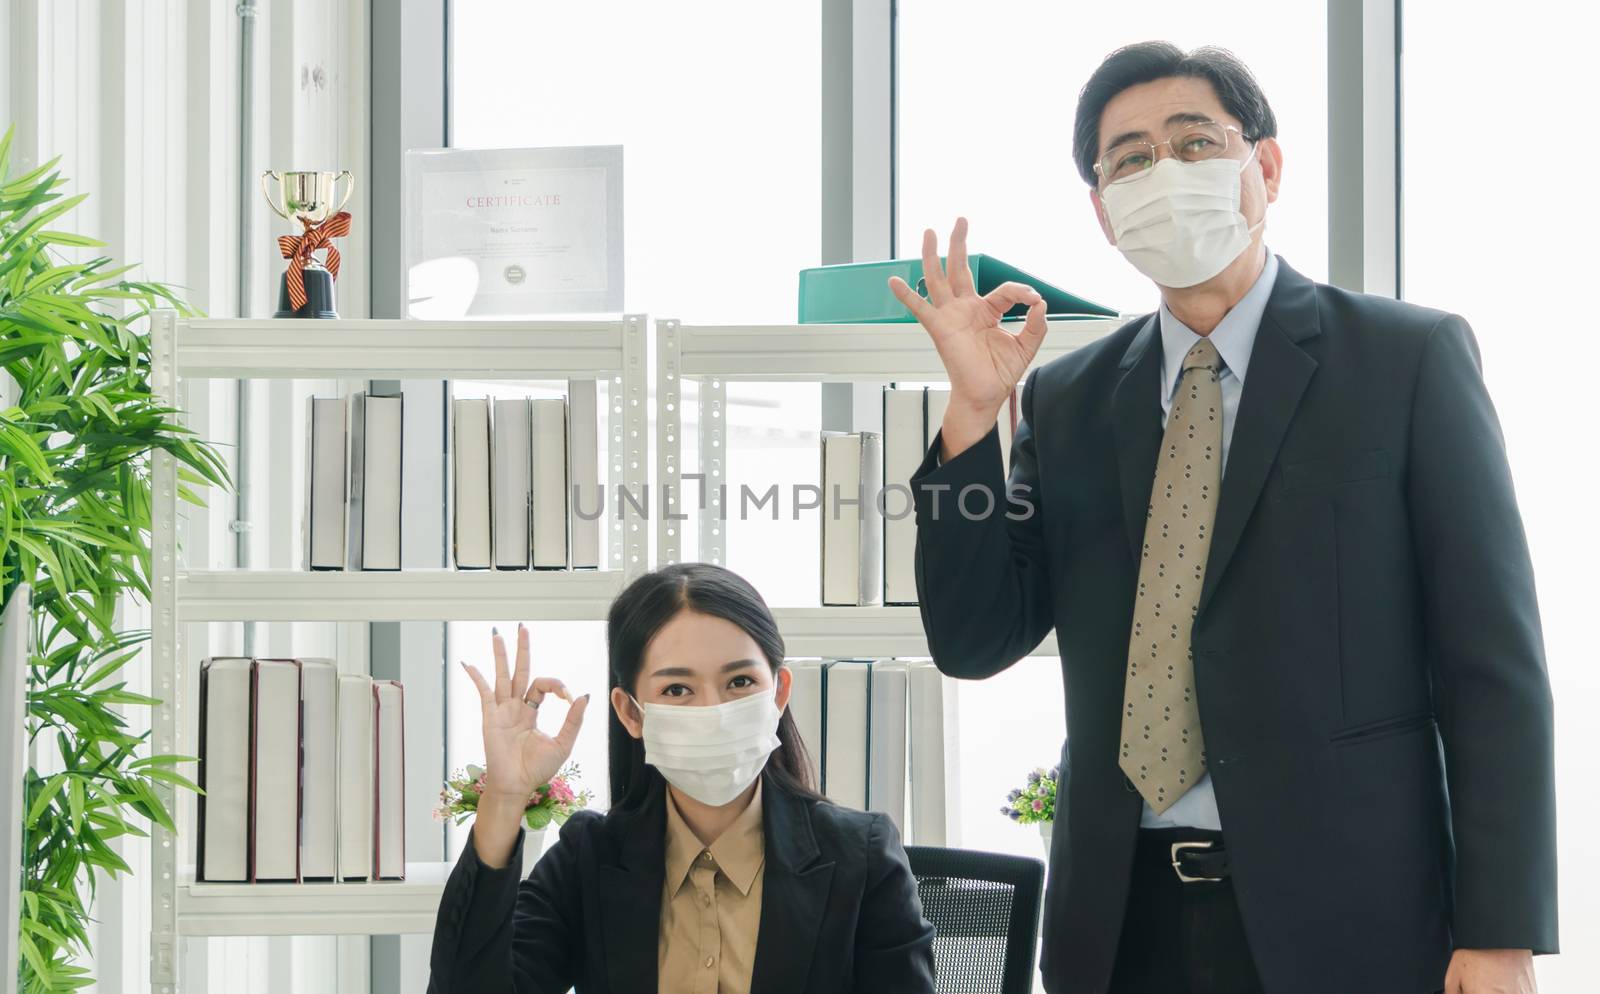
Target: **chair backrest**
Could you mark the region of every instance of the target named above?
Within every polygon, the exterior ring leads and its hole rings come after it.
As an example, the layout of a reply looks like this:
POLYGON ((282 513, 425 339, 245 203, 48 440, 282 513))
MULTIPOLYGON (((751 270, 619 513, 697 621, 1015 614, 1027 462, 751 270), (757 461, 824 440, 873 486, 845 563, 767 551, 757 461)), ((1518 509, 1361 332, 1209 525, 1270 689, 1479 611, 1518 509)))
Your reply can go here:
POLYGON ((30 587, 22 584, 14 590, 0 617, 0 886, 0 965, 0 993, 14 994, 18 988, 19 949, 24 772, 26 768, 26 752, 24 716, 30 622, 30 587))
POLYGON ((924 915, 935 927, 934 952, 937 972, 936 987, 939 994, 1030 994, 1032 987, 1045 867, 1039 859, 941 847, 907 846, 906 850, 917 884, 924 915))

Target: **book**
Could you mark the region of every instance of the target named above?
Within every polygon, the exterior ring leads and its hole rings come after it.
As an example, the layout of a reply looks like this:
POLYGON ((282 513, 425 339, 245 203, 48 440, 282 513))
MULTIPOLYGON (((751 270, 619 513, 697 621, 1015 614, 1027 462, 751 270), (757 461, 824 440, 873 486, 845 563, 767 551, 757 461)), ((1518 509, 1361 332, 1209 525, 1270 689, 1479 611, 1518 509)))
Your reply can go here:
POLYGON ((491 543, 491 477, 489 401, 485 399, 453 399, 452 405, 453 485, 453 555, 457 569, 488 569, 494 564, 491 543))
MULTIPOLYGON (((799 323, 910 323, 916 320, 888 287, 889 276, 898 276, 919 293, 926 293, 920 256, 871 262, 833 265, 802 269, 799 275, 799 323)), ((987 254, 973 254, 967 259, 977 293, 983 296, 1005 282, 1018 281, 1036 289, 1045 299, 1049 320, 1062 320, 1117 316, 1115 311, 1064 290, 987 254)), ((1019 303, 1004 315, 1008 320, 1024 317, 1028 307, 1019 303)))
POLYGON ((927 448, 925 391, 886 387, 883 391, 883 476, 884 498, 883 535, 883 603, 888 604, 915 604, 917 600, 914 566, 916 520, 909 482, 927 448))
MULTIPOLYGON (((1018 420, 1018 410, 1019 406, 1017 388, 1014 388, 999 412, 997 424, 1002 461, 1002 473, 1005 478, 1009 478, 1013 439, 1018 420)), ((1001 501, 997 494, 997 505, 1001 501)))
POLYGON ((837 433, 824 432, 822 439, 822 604, 827 605, 875 605, 882 601, 882 519, 877 501, 882 471, 881 435, 873 432, 837 433))
POLYGON ((907 794, 907 736, 908 674, 905 664, 880 659, 871 664, 870 693, 870 710, 868 722, 868 761, 867 809, 887 814, 902 836, 906 830, 907 794))
POLYGON ((336 773, 338 766, 338 671, 332 659, 308 658, 301 660, 303 749, 301 776, 302 788, 301 875, 304 880, 334 880, 337 875, 338 839, 338 789, 336 773))
POLYGON ((869 739, 868 735, 871 693, 871 660, 835 660, 825 664, 823 676, 824 710, 823 782, 826 795, 837 804, 864 810, 868 802, 869 739))
POLYGON ((606 498, 600 483, 598 383, 594 380, 568 380, 568 470, 571 502, 571 568, 576 569, 597 569, 600 565, 600 536, 606 498))
POLYGON ((346 487, 346 405, 342 399, 310 397, 307 403, 307 502, 302 526, 305 568, 312 570, 339 570, 345 567, 346 487))
POLYGON ((213 657, 202 661, 199 691, 199 754, 197 816, 197 880, 243 882, 251 879, 249 856, 253 660, 246 657, 213 657))
POLYGON ((374 802, 377 791, 375 759, 375 736, 377 701, 371 677, 365 675, 341 674, 338 678, 337 716, 338 720, 337 770, 338 806, 338 876, 340 880, 368 880, 373 872, 374 802))
POLYGON ((403 399, 400 395, 375 396, 362 392, 351 396, 349 419, 348 567, 353 570, 397 570, 401 568, 403 469, 403 399))
POLYGON ((926 441, 924 452, 932 445, 941 428, 949 404, 950 394, 949 389, 927 388, 925 392, 925 433, 926 441))
POLYGON ((251 881, 300 881, 300 828, 301 806, 300 779, 302 741, 300 664, 294 659, 259 659, 254 662, 251 719, 251 761, 250 792, 251 824, 251 881))
POLYGON ((373 693, 376 701, 375 722, 375 778, 377 788, 375 798, 374 879, 405 879, 404 734, 404 698, 402 684, 391 680, 374 680, 373 693))
POLYGON ((908 758, 910 789, 910 841, 915 845, 954 846, 960 845, 959 724, 957 718, 958 682, 946 676, 931 662, 917 662, 908 666, 908 758))
POLYGON ((529 568, 530 544, 529 526, 531 491, 531 426, 529 400, 522 398, 494 400, 492 434, 492 500, 494 564, 496 569, 525 570, 529 568))
POLYGON ((823 666, 819 660, 794 660, 786 663, 792 674, 791 691, 787 709, 805 747, 810 765, 812 784, 820 789, 822 783, 823 743, 823 714, 824 710, 822 684, 823 666))
POLYGON ((533 522, 532 529, 533 567, 540 569, 567 569, 569 564, 567 495, 567 416, 565 399, 556 398, 532 400, 533 495, 532 502, 533 522))

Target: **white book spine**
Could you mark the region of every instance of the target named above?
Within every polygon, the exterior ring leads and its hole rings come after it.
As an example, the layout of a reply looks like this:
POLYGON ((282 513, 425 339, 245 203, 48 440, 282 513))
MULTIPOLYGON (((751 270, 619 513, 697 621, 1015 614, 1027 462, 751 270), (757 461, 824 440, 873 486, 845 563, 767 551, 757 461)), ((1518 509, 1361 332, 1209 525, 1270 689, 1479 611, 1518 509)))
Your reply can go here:
POLYGON ((376 702, 371 677, 345 674, 338 679, 338 798, 339 812, 338 875, 341 880, 368 880, 373 872, 373 848, 375 833, 373 804, 377 788, 375 776, 375 722, 376 702))
POLYGON ((911 810, 910 841, 915 845, 958 846, 960 841, 959 723, 957 719, 958 683, 942 674, 933 663, 915 663, 908 670, 909 695, 908 754, 911 810))
POLYGON ((596 380, 570 380, 568 384, 569 428, 568 456, 571 516, 571 565, 573 569, 597 569, 600 565, 600 538, 605 496, 600 486, 598 385, 596 380))
POLYGON ((925 408, 926 416, 925 429, 926 443, 923 450, 932 444, 941 429, 950 399, 949 389, 927 388, 925 392, 925 408))
POLYGON ((792 673, 791 688, 788 710, 806 748, 813 785, 820 788, 823 758, 823 695, 822 686, 823 670, 821 662, 816 660, 797 660, 786 664, 792 673))
POLYGON ((567 428, 565 399, 555 398, 533 400, 533 566, 540 569, 567 569, 569 564, 568 535, 567 428))
POLYGON ((859 504, 847 503, 860 492, 862 435, 847 433, 835 434, 825 433, 822 438, 822 524, 821 533, 822 581, 821 598, 823 605, 861 605, 861 517, 859 504))
POLYGON ((344 568, 346 559, 345 541, 347 446, 344 401, 338 398, 313 398, 308 399, 307 424, 307 505, 304 522, 306 567, 313 570, 336 570, 344 568))
POLYGON ((883 392, 884 434, 883 438, 884 494, 883 547, 884 604, 915 604, 917 600, 914 570, 916 520, 909 481, 926 451, 924 391, 886 388, 883 392))
POLYGON ((904 664, 875 660, 871 673, 871 711, 869 721, 869 744, 868 809, 888 815, 903 837, 906 831, 907 797, 907 737, 908 673, 904 664))
POLYGON ((529 524, 531 492, 530 441, 531 424, 529 402, 523 398, 495 400, 492 435, 493 523, 494 564, 496 568, 521 570, 529 568, 530 543, 529 524))
POLYGON ((826 664, 823 680, 824 698, 824 765, 823 770, 825 793, 833 801, 844 806, 865 810, 867 804, 868 774, 868 739, 871 663, 864 660, 837 660, 826 664))
POLYGON ((301 804, 300 783, 302 737, 300 667, 295 660, 256 660, 254 667, 252 771, 252 879, 256 881, 298 881, 300 877, 299 857, 301 804))
POLYGON ((338 673, 333 660, 304 658, 301 662, 303 731, 301 874, 306 880, 332 880, 337 876, 338 822, 337 745, 338 730, 337 695, 338 673))
POLYGON ((363 556, 360 568, 370 570, 399 570, 401 566, 402 543, 403 461, 403 397, 396 396, 369 396, 365 398, 364 487, 364 510, 361 522, 363 556))
POLYGON ((457 399, 452 402, 453 488, 453 541, 455 566, 462 569, 486 569, 493 566, 491 501, 491 476, 489 404, 487 399, 457 399))
POLYGON ((374 681, 373 688, 377 700, 376 723, 376 827, 374 875, 378 879, 405 879, 404 725, 404 697, 402 685, 394 680, 374 681))
POLYGON ((883 469, 882 434, 875 432, 861 432, 860 464, 856 475, 860 482, 859 499, 856 509, 858 515, 857 602, 862 605, 879 605, 883 598, 883 516, 881 512, 880 494, 883 469))
POLYGON ((199 784, 204 792, 197 800, 199 878, 203 880, 241 882, 249 880, 250 750, 252 660, 241 656, 206 659, 202 664, 200 687, 201 706, 199 784))

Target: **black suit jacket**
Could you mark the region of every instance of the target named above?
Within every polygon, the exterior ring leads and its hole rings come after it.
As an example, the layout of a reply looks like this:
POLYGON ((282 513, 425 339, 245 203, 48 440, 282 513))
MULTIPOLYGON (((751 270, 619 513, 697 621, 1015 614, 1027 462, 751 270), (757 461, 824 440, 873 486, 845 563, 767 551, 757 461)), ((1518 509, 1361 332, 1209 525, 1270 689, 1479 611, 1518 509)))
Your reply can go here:
MULTIPOLYGON (((562 827, 559 838, 520 883, 521 839, 506 868, 493 869, 479 862, 470 839, 445 886, 431 952, 430 994, 557 994, 573 987, 580 994, 655 994, 666 830, 665 782, 651 770, 649 789, 641 801, 601 814, 580 810, 562 827)), ((916 884, 894 826, 885 815, 861 812, 799 796, 768 777, 763 792, 765 870, 751 994, 933 994, 932 926, 922 917, 916 884)))
MULTIPOLYGON (((1246 932, 1268 992, 1427 992, 1440 988, 1451 947, 1515 947, 1550 953, 1557 948, 1552 709, 1531 567, 1497 417, 1484 387, 1476 340, 1464 320, 1446 313, 1313 283, 1282 263, 1247 368, 1192 637, 1202 730, 1246 932)), ((929 647, 941 670, 958 677, 984 677, 1010 666, 1055 627, 1062 660, 1072 761, 1053 838, 1041 968, 1054 992, 1104 992, 1118 941, 1142 801, 1118 767, 1120 713, 1142 534, 1161 434, 1159 325, 1154 314, 1031 372, 1024 385, 1009 482, 1034 513, 982 517, 982 495, 968 494, 970 517, 956 510, 955 495, 974 484, 1004 495, 997 432, 940 466, 936 438, 913 479, 918 527, 916 574, 929 647)))

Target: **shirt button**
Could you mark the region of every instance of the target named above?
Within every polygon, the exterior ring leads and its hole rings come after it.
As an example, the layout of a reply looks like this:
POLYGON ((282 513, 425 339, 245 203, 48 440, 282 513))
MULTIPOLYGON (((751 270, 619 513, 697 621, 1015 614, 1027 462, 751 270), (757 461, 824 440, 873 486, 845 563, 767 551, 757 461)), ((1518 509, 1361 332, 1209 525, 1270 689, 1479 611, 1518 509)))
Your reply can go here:
POLYGON ((707 894, 701 894, 701 901, 704 906, 709 906, 711 903, 711 897, 707 894))
POLYGON ((709 969, 714 966, 714 957, 708 956, 705 961, 705 967, 709 969))

